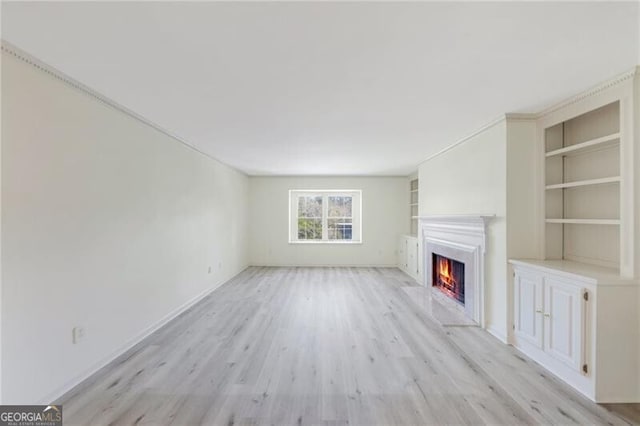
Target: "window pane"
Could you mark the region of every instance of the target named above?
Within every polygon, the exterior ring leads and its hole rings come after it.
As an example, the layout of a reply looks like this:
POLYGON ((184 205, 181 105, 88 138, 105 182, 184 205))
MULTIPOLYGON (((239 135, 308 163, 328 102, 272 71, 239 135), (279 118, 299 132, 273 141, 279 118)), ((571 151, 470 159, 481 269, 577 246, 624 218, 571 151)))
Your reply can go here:
POLYGON ((352 218, 339 218, 337 219, 328 219, 328 238, 332 240, 352 240, 352 218))
POLYGON ((328 217, 340 218, 345 217, 352 217, 352 196, 328 196, 328 217))
POLYGON ((322 240, 322 218, 315 219, 311 218, 298 218, 298 240, 322 240))
POLYGON ((303 217, 322 218, 322 196, 300 196, 298 199, 298 217, 303 217))

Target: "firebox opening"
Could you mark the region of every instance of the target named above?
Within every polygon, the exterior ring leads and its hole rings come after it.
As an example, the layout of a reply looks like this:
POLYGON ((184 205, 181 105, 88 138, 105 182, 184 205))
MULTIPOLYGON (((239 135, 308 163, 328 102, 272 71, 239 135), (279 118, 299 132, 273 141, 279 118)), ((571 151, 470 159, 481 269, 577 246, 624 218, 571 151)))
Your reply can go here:
POLYGON ((433 285, 448 296, 458 302, 464 305, 465 301, 464 282, 464 263, 433 253, 432 262, 433 285))

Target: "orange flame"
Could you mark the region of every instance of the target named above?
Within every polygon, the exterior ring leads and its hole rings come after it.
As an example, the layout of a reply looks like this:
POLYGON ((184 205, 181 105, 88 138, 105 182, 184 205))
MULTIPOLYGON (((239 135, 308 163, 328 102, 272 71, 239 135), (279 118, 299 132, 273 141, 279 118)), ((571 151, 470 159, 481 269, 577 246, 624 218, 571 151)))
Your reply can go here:
POLYGON ((442 285, 449 290, 453 291, 457 282, 456 276, 454 277, 452 269, 452 261, 449 259, 440 257, 438 260, 438 268, 437 272, 439 276, 439 280, 442 285))
POLYGON ((438 271, 440 276, 446 279, 446 281, 450 281, 453 277, 451 275, 450 267, 450 263, 447 259, 441 258, 439 260, 438 271))

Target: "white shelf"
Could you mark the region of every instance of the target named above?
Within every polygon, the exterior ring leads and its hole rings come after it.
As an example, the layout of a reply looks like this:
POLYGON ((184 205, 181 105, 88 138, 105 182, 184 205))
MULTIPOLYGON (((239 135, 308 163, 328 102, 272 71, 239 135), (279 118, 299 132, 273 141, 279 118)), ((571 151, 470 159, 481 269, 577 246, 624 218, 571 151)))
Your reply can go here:
POLYGON ((615 183, 620 182, 621 178, 620 176, 611 177, 594 179, 571 182, 549 185, 545 187, 547 190, 568 188, 584 186, 597 185, 602 184, 615 183))
POLYGON ((565 155, 571 153, 584 152, 593 149, 599 149, 614 145, 619 143, 620 133, 618 132, 612 134, 569 146, 551 151, 545 154, 546 157, 550 157, 560 155, 565 155))
POLYGON ((414 234, 417 235, 418 231, 418 223, 415 216, 418 212, 419 202, 419 182, 418 178, 414 178, 409 181, 409 206, 410 228, 410 234, 414 234))
POLYGON ((620 219, 569 219, 551 218, 549 219, 545 219, 546 223, 567 224, 578 224, 601 225, 620 225, 620 219))
POLYGON ((591 280, 594 285, 602 286, 613 285, 625 285, 636 286, 640 283, 632 279, 622 277, 617 269, 604 267, 572 261, 566 260, 548 260, 526 259, 509 259, 509 263, 533 268, 547 272, 564 275, 568 278, 573 279, 582 279, 587 278, 591 280))

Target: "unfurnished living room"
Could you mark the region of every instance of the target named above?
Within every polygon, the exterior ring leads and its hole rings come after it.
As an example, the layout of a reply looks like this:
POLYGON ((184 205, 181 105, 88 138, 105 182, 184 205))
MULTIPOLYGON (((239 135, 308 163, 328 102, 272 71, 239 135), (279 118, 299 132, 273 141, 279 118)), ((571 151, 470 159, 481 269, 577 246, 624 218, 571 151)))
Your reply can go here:
POLYGON ((0 426, 104 425, 640 425, 640 5, 637 1, 505 2, 193 1, 1 2, 0 277, 0 426))

